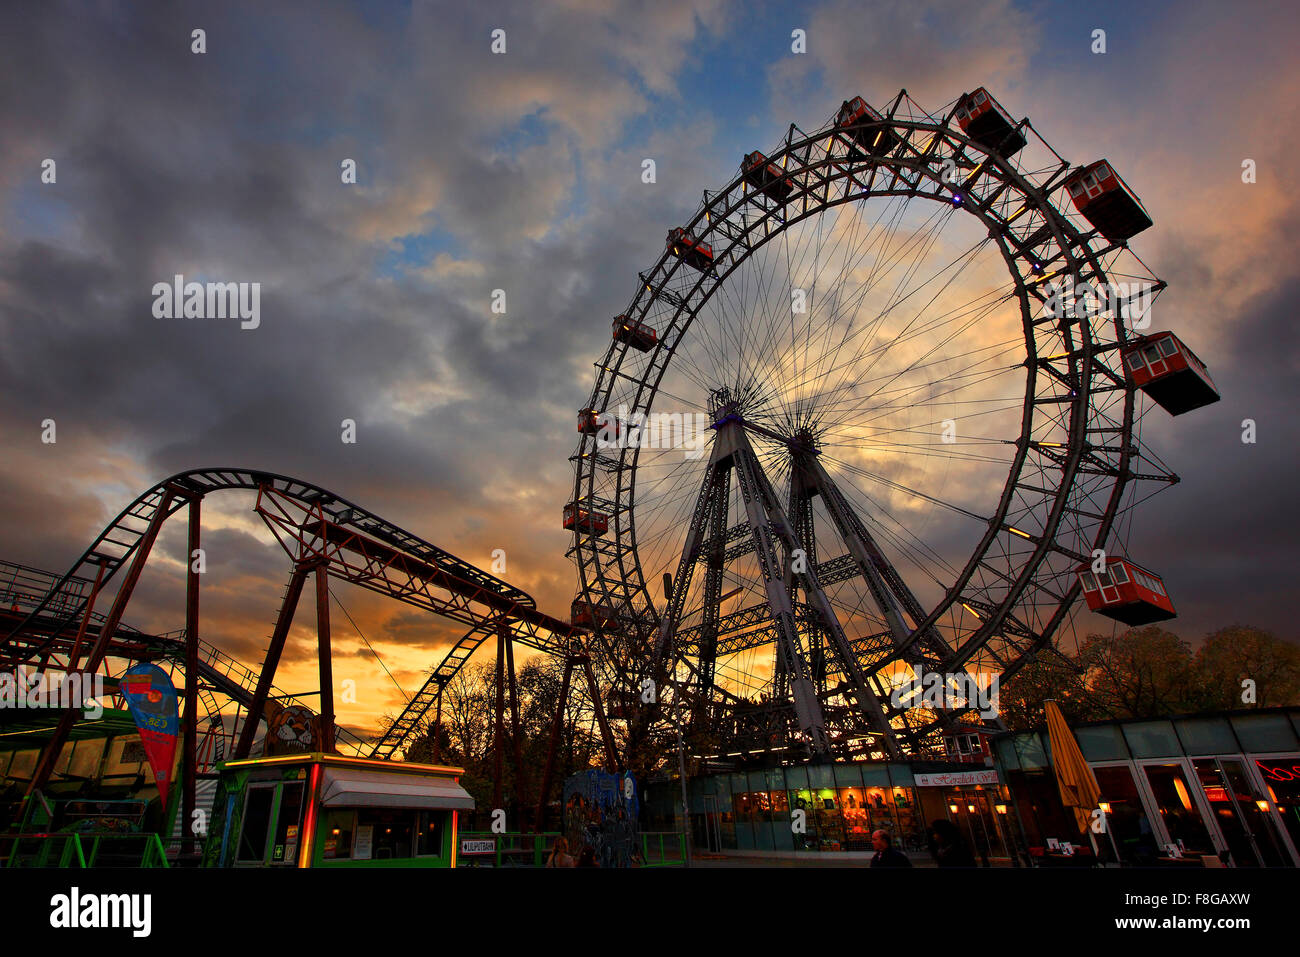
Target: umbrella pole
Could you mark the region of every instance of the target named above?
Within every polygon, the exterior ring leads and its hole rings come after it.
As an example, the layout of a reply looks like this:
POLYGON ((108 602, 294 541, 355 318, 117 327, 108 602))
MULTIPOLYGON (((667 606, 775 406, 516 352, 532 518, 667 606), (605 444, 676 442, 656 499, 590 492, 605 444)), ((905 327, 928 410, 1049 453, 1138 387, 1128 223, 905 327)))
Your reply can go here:
POLYGON ((1101 866, 1100 855, 1098 846, 1093 829, 1089 825, 1086 829, 1092 847, 1094 858, 1098 866, 1101 866))

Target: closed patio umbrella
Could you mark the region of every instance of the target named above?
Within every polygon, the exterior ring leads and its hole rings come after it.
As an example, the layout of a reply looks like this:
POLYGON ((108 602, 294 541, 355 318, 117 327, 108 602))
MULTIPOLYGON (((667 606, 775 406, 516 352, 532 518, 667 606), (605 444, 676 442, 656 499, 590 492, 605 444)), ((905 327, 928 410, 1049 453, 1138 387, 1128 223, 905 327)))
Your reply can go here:
POLYGON ((1051 749, 1051 760, 1063 805, 1072 811, 1080 831, 1088 835, 1095 852, 1096 844, 1090 824, 1094 813, 1100 803, 1100 789, 1093 771, 1084 758, 1075 737, 1069 728, 1062 713, 1053 699, 1045 702, 1045 712, 1051 749))

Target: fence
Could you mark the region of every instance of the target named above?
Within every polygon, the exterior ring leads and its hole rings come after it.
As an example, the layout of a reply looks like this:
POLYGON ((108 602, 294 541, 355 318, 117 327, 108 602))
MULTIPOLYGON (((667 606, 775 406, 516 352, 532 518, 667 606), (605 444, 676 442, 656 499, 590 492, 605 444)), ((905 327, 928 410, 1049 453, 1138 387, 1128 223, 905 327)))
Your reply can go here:
POLYGON ((162 842, 156 833, 119 834, 25 833, 0 835, 0 863, 9 868, 30 867, 90 868, 94 867, 165 868, 170 867, 162 842))

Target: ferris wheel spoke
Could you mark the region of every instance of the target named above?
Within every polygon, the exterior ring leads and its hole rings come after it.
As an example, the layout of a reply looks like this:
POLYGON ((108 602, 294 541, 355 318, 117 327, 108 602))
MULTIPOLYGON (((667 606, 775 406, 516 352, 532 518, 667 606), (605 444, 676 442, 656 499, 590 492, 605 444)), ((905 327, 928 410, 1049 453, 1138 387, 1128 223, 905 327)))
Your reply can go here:
MULTIPOLYGON (((609 647, 659 649, 693 715, 726 715, 730 735, 778 727, 784 747, 924 747, 948 715, 912 713, 888 705, 889 675, 919 660, 1014 670, 1061 628, 1071 628, 1077 556, 1129 526, 1139 497, 1128 476, 1169 471, 1140 441, 1142 419, 1115 350, 1127 338, 1117 315, 1064 324, 1044 321, 1045 281, 1067 271, 1100 283, 1109 274, 1143 276, 1119 244, 1095 251, 1091 229, 1074 210, 1054 206, 1067 166, 1027 125, 1012 158, 968 138, 955 106, 931 115, 901 92, 884 118, 856 99, 830 125, 810 135, 793 128, 771 159, 747 157, 734 181, 706 201, 641 284, 628 311, 653 329, 633 345, 615 342, 598 374, 597 399, 629 419, 654 411, 699 415, 710 431, 688 450, 654 442, 597 456, 585 435, 575 462, 583 501, 611 513, 573 537, 583 586, 589 594, 637 597, 617 626, 627 634, 609 647), (666 574, 673 585, 658 603, 649 590, 666 574), (937 175, 950 158, 961 172, 955 183, 937 175)), ((616 672, 645 674, 645 661, 625 661, 616 672)))

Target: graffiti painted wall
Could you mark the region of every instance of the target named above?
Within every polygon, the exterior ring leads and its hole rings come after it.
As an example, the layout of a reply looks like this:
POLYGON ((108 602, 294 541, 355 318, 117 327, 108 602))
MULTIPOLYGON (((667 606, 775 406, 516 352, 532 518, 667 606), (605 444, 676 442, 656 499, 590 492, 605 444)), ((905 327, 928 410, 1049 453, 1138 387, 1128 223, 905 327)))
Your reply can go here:
POLYGON ((581 859, 583 848, 590 848, 596 863, 602 867, 627 867, 640 862, 640 849, 638 837, 639 795, 632 773, 611 774, 595 769, 570 776, 564 783, 564 830, 573 855, 581 859))

